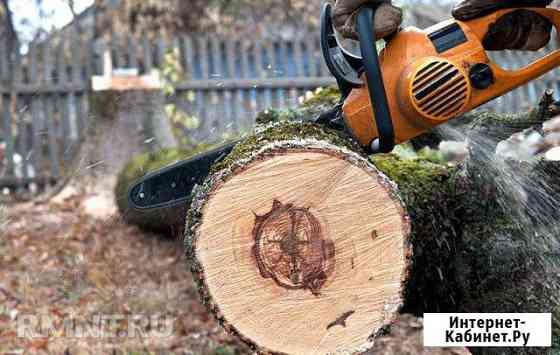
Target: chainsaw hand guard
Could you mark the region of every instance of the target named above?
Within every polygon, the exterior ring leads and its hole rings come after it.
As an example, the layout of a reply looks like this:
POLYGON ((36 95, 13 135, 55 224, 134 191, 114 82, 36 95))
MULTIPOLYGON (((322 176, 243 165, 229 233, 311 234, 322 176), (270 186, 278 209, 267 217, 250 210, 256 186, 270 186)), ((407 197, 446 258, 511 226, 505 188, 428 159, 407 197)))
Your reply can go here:
POLYGON ((371 153, 386 153, 392 151, 395 145, 393 124, 380 68, 374 29, 375 12, 377 8, 371 7, 364 7, 359 11, 356 24, 360 42, 361 58, 346 51, 337 38, 332 21, 332 6, 328 3, 323 6, 321 17, 321 42, 324 59, 331 73, 336 79, 344 99, 350 93, 352 89, 364 86, 364 82, 359 78, 364 71, 370 98, 370 102, 374 112, 373 118, 379 130, 379 137, 371 141, 365 148, 371 153))

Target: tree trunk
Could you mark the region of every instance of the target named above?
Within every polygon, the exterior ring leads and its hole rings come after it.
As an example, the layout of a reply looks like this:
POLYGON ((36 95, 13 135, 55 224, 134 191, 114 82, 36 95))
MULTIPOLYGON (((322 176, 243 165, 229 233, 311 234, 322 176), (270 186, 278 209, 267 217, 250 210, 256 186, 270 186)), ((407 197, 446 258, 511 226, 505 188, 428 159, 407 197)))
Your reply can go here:
MULTIPOLYGON (((261 350, 294 354, 331 353, 338 349, 352 350, 367 349, 367 339, 397 317, 410 264, 409 222, 393 185, 364 158, 350 150, 340 148, 325 134, 323 140, 312 142, 271 141, 270 145, 254 147, 250 160, 233 161, 206 184, 201 208, 204 212, 191 241, 196 263, 195 270, 211 270, 211 274, 196 272, 215 310, 223 316, 224 323, 261 350)), ((279 133, 291 128, 297 133, 300 125, 293 125, 274 132, 279 133)), ((238 147, 238 151, 249 149, 250 141, 238 147)))
MULTIPOLYGON (((265 352, 297 354, 351 353, 370 347, 372 341, 402 312, 420 316, 425 312, 552 312, 557 305, 557 263, 552 267, 543 261, 541 243, 534 240, 534 229, 519 223, 522 213, 511 208, 514 201, 492 161, 471 160, 460 166, 440 165, 422 159, 406 160, 393 155, 376 155, 371 163, 347 140, 334 133, 310 124, 287 122, 267 126, 238 146, 197 191, 188 216, 185 243, 202 299, 225 327, 255 348, 265 352)), ((522 167, 514 162, 509 171, 527 171, 528 176, 536 171, 531 164, 522 167)), ((537 349, 524 352, 540 354, 544 349, 537 349)), ((543 233, 550 237, 554 235, 550 228, 543 233)), ((528 115, 520 115, 518 123, 528 115)))

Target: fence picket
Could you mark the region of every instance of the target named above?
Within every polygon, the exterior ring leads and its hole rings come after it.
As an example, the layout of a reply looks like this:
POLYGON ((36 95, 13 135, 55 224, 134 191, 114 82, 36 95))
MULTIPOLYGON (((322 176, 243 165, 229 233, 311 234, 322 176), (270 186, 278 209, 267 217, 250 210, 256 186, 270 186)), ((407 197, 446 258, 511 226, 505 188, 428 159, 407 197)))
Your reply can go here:
POLYGON ((191 37, 187 35, 181 36, 182 53, 181 58, 182 56, 182 61, 181 61, 183 68, 184 73, 186 78, 190 79, 194 78, 194 60, 193 45, 191 37))
POLYGON ((251 71, 250 68, 250 63, 248 53, 248 46, 246 41, 241 39, 239 45, 241 57, 241 68, 240 79, 247 79, 252 77, 251 71))
POLYGON ((137 39, 135 35, 131 33, 128 37, 127 44, 128 57, 127 66, 130 68, 138 68, 138 48, 137 39))
POLYGON ((66 84, 67 80, 66 79, 65 54, 65 40, 64 36, 61 36, 57 48, 55 56, 56 75, 55 82, 60 86, 66 84))
POLYGON ((143 52, 142 50, 143 58, 143 62, 144 72, 149 74, 152 71, 153 67, 153 56, 151 48, 151 44, 147 34, 143 34, 142 38, 142 42, 143 52))
MULTIPOLYGON (((225 106, 228 110, 228 112, 230 125, 228 128, 229 132, 239 132, 239 111, 238 102, 235 91, 227 90, 224 93, 225 102, 225 106)), ((233 79, 237 77, 235 61, 236 61, 235 50, 235 41, 226 41, 225 44, 227 72, 227 78, 233 79)))
POLYGON ((72 126, 69 115, 68 99, 68 95, 61 94, 57 96, 56 102, 58 111, 58 116, 60 120, 60 124, 62 128, 63 133, 62 138, 62 149, 63 153, 62 156, 65 163, 70 161, 71 157, 73 143, 72 130, 72 126))
POLYGON ((305 39, 307 58, 308 56, 309 76, 316 77, 320 76, 320 71, 317 59, 317 50, 315 38, 314 36, 307 36, 305 39))
POLYGON ((38 65, 37 50, 37 46, 34 42, 30 44, 28 56, 29 56, 28 80, 29 85, 33 86, 37 85, 38 77, 38 70, 37 63, 38 65))
POLYGON ((14 140, 12 128, 11 105, 11 99, 10 95, 2 95, 2 111, 3 123, 4 141, 6 145, 5 151, 6 159, 6 171, 8 176, 13 176, 14 172, 14 163, 13 159, 14 155, 14 140))
POLYGON ((289 57, 290 57, 288 44, 286 40, 282 39, 280 42, 280 61, 282 68, 282 76, 285 77, 289 77, 293 75, 291 75, 289 66, 290 62, 289 57))
POLYGON ((54 120, 54 104, 52 95, 43 95, 41 97, 43 105, 43 112, 45 116, 45 121, 47 130, 48 148, 50 164, 50 169, 51 177, 58 178, 60 175, 59 154, 58 145, 55 128, 56 128, 54 120))
POLYGON ((209 78, 208 45, 208 38, 204 36, 202 36, 198 38, 198 59, 200 66, 202 79, 207 79, 209 78))
POLYGON ((253 45, 253 52, 254 60, 253 64, 255 68, 256 76, 258 79, 262 79, 266 78, 266 73, 263 67, 263 49, 262 44, 260 41, 256 41, 253 45))
POLYGON ((43 121, 41 118, 40 109, 37 104, 41 101, 39 96, 33 96, 30 103, 31 119, 32 119, 31 126, 31 132, 32 136, 31 139, 32 145, 30 154, 32 163, 36 168, 39 168, 41 163, 42 143, 42 138, 44 126, 42 125, 43 121))
POLYGON ((156 39, 156 64, 155 62, 156 67, 160 68, 161 69, 165 63, 165 55, 167 51, 167 44, 161 32, 159 32, 156 39))
POLYGON ((52 83, 53 78, 52 77, 52 64, 51 49, 50 44, 51 43, 47 42, 43 45, 43 82, 45 86, 48 86, 48 84, 52 83))
POLYGON ((293 51, 294 55, 294 59, 296 74, 296 76, 300 77, 304 77, 305 75, 305 66, 302 48, 302 43, 299 39, 295 39, 292 43, 293 51))
POLYGON ((220 85, 219 81, 223 79, 223 70, 221 57, 222 55, 220 42, 217 37, 213 37, 210 42, 210 54, 212 66, 211 78, 217 80, 216 87, 210 88, 210 98, 212 109, 212 123, 211 121, 212 128, 216 134, 221 134, 223 131, 223 119, 222 119, 224 112, 223 108, 224 102, 220 98, 219 92, 216 90, 220 85))
POLYGON ((27 116, 27 114, 24 102, 23 97, 18 97, 18 110, 19 115, 17 123, 18 129, 18 135, 17 139, 18 145, 18 151, 21 158, 21 177, 26 180, 29 176, 30 170, 29 172, 28 149, 28 132, 27 121, 24 116, 27 116))
POLYGON ((75 84, 81 84, 82 80, 82 65, 81 61, 82 59, 81 52, 82 48, 81 43, 81 39, 79 33, 77 33, 73 36, 72 43, 72 50, 71 48, 72 54, 71 64, 72 82, 75 84))
POLYGON ((268 78, 274 78, 276 75, 276 70, 277 64, 275 48, 275 41, 271 41, 266 43, 265 47, 268 65, 266 69, 268 78))
POLYGON ((124 66, 124 61, 120 35, 113 31, 111 34, 111 42, 112 58, 113 68, 123 68, 124 66))
POLYGON ((7 41, 0 41, 0 53, 1 53, 5 54, 0 56, 0 80, 4 81, 5 79, 6 81, 9 71, 9 60, 10 54, 8 54, 8 50, 7 41))
POLYGON ((80 142, 86 135, 86 118, 87 114, 84 110, 83 101, 83 95, 76 95, 72 94, 74 99, 75 117, 77 127, 78 139, 80 142))

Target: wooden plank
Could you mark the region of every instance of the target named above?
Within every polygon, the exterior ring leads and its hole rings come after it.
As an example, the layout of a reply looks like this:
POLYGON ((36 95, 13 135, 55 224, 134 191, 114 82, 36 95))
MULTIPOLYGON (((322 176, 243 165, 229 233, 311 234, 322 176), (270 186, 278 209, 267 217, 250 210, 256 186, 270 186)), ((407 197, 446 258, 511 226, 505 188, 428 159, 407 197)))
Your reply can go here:
POLYGON ((178 37, 174 37, 170 39, 169 44, 169 49, 167 50, 171 50, 174 56, 177 56, 177 60, 179 65, 179 68, 182 69, 181 64, 181 46, 178 37))
POLYGON ((29 56, 29 68, 28 72, 29 78, 29 83, 32 84, 37 84, 39 79, 38 74, 38 66, 37 49, 37 45, 34 41, 30 44, 28 56, 29 56))
POLYGON ((296 87, 293 87, 289 89, 289 95, 288 106, 289 108, 293 108, 297 107, 299 103, 298 100, 298 92, 296 87))
MULTIPOLYGON (((323 77, 326 76, 331 76, 331 74, 327 66, 325 61, 322 56, 322 52, 320 55, 319 66, 319 76, 323 77)), ((316 45, 316 47, 320 49, 321 48, 320 41, 319 37, 316 37, 315 41, 316 45)))
POLYGON ((82 45, 81 38, 78 32, 73 36, 72 45, 72 59, 71 63, 72 67, 72 82, 78 84, 82 83, 82 55, 81 57, 82 45))
POLYGON ((208 38, 205 36, 200 36, 198 39, 198 58, 200 65, 201 71, 201 75, 202 79, 209 79, 209 66, 208 43, 208 38))
POLYGON ((73 146, 75 141, 75 137, 72 137, 73 133, 72 126, 69 115, 69 99, 68 95, 57 95, 57 102, 58 114, 60 119, 60 123, 63 132, 62 141, 63 157, 65 165, 70 161, 72 154, 73 146))
POLYGON ((80 59, 80 63, 83 64, 81 71, 82 80, 88 82, 93 75, 94 71, 94 67, 93 44, 93 40, 88 38, 84 38, 80 37, 79 41, 81 54, 80 59))
POLYGON ((43 83, 47 86, 53 82, 52 71, 52 58, 51 53, 50 42, 45 42, 43 45, 43 83))
POLYGON ((153 57, 151 45, 150 41, 147 35, 148 34, 143 34, 142 39, 143 64, 144 68, 144 72, 148 74, 153 70, 153 57))
POLYGON ((14 56, 13 71, 14 69, 14 85, 19 85, 24 83, 24 72, 23 74, 24 66, 24 59, 21 54, 22 53, 18 50, 17 50, 14 56))
POLYGON ((215 89, 221 86, 222 71, 221 48, 221 44, 217 37, 213 36, 210 41, 210 52, 212 68, 211 69, 211 77, 215 80, 215 87, 210 89, 209 93, 212 110, 211 117, 212 135, 220 135, 223 131, 225 125, 224 118, 221 108, 223 108, 223 100, 220 99, 220 93, 215 89))
POLYGON ((226 46, 225 51, 226 51, 225 55, 227 68, 227 75, 228 76, 224 75, 224 79, 226 77, 230 79, 234 79, 238 77, 238 76, 236 68, 236 52, 235 48, 236 42, 234 41, 226 41, 225 46, 226 46))
POLYGON ((113 64, 113 68, 123 68, 124 66, 124 60, 123 55, 122 44, 121 39, 119 34, 115 32, 111 32, 111 44, 113 64))
POLYGON ((24 99, 23 97, 18 97, 18 113, 20 116, 17 121, 18 129, 18 135, 17 139, 18 143, 18 152, 22 159, 21 164, 21 173, 23 178, 28 178, 30 173, 29 168, 29 162, 28 155, 29 151, 28 142, 29 137, 28 134, 27 119, 26 121, 25 116, 29 114, 26 111, 24 99))
POLYGON ((253 56, 254 60, 253 65, 254 65, 257 76, 257 78, 262 79, 266 78, 266 72, 264 69, 263 64, 264 66, 263 59, 263 49, 261 41, 255 41, 253 44, 253 56))
POLYGON ((11 99, 10 95, 2 95, 2 107, 3 129, 3 139, 6 145, 5 153, 6 165, 6 171, 8 176, 13 175, 14 173, 14 163, 13 159, 14 155, 14 135, 12 129, 11 99))
POLYGON ((236 92, 229 90, 224 91, 224 96, 226 111, 226 115, 228 124, 226 126, 226 133, 234 133, 239 132, 239 122, 238 111, 239 111, 237 103, 236 92))
POLYGON ((137 37, 133 34, 129 34, 127 39, 128 63, 127 63, 129 68, 138 68, 138 46, 137 37))
POLYGON ((241 39, 239 43, 241 62, 241 72, 240 79, 248 79, 252 77, 252 74, 250 68, 250 63, 248 49, 248 45, 246 41, 242 40, 241 39))
MULTIPOLYGON (((87 47, 91 57, 89 60, 91 60, 90 65, 90 72, 87 76, 88 80, 93 74, 98 75, 104 75, 104 54, 107 49, 107 45, 104 40, 100 40, 96 41, 92 40, 89 42, 87 47)), ((88 58, 85 59, 88 60, 88 58)))
POLYGON ((261 80, 249 79, 235 79, 213 80, 200 80, 184 82, 177 85, 177 89, 182 90, 208 90, 216 88, 223 90, 228 89, 232 90, 237 89, 250 89, 256 86, 260 88, 276 89, 280 88, 302 88, 313 89, 318 87, 336 84, 336 80, 332 77, 312 78, 303 77, 303 78, 292 77, 290 78, 262 79, 261 80))
POLYGON ((0 41, 0 53, 3 53, 3 55, 0 55, 0 80, 4 80, 3 81, 8 79, 9 69, 9 63, 10 55, 8 54, 7 43, 6 41, 0 41))
POLYGON ((199 128, 197 133, 198 139, 206 139, 207 137, 206 132, 208 124, 208 114, 206 102, 206 97, 205 92, 201 90, 196 90, 195 95, 196 113, 198 117, 200 123, 199 128))
POLYGON ((165 63, 165 57, 167 50, 167 44, 161 32, 158 32, 158 34, 156 40, 156 61, 155 66, 161 69, 164 65, 165 63))
POLYGON ((243 90, 239 89, 235 91, 235 114, 236 124, 238 132, 247 129, 246 119, 246 115, 247 115, 244 104, 244 94, 243 90))
POLYGON ((272 89, 264 89, 263 92, 264 107, 260 110, 265 110, 272 107, 272 89))
POLYGON ((57 178, 60 176, 59 152, 55 129, 56 129, 54 118, 54 97, 45 95, 41 97, 43 106, 43 111, 45 115, 45 121, 47 129, 47 137, 49 157, 50 172, 52 177, 57 178))
POLYGON ((285 78, 291 76, 291 74, 289 68, 289 50, 287 41, 282 39, 281 41, 280 39, 280 59, 279 64, 282 68, 281 76, 285 78))
POLYGON ((194 78, 194 49, 192 39, 189 35, 184 35, 181 37, 182 53, 182 58, 181 62, 186 79, 190 79, 194 78))
POLYGON ((34 166, 39 169, 40 167, 41 157, 43 149, 42 150, 43 144, 44 124, 43 118, 41 114, 41 96, 35 95, 30 98, 30 106, 32 121, 31 129, 32 139, 31 137, 32 144, 30 156, 31 156, 31 160, 34 166))
POLYGON ((83 95, 73 95, 74 99, 74 109, 76 122, 77 126, 78 140, 81 141, 86 135, 86 119, 84 110, 83 99, 83 95))
POLYGON ((317 44, 315 39, 316 37, 311 35, 307 35, 305 39, 306 49, 308 61, 309 71, 309 75, 312 77, 316 77, 320 76, 320 64, 318 60, 319 58, 317 44))
POLYGON ((305 71, 304 58, 302 48, 302 43, 299 39, 295 39, 292 41, 293 55, 295 65, 296 75, 296 76, 301 77, 305 77, 306 75, 305 71))
MULTIPOLYGON (((83 82, 79 84, 67 83, 64 85, 59 85, 52 83, 26 84, 20 84, 16 85, 16 92, 23 94, 27 94, 54 93, 65 93, 71 91, 83 91, 88 89, 87 83, 83 82)), ((0 94, 7 94, 11 92, 10 88, 0 87, 0 94)))
POLYGON ((266 43, 265 47, 267 58, 268 65, 266 69, 267 69, 267 77, 269 78, 273 78, 277 76, 277 66, 276 47, 276 43, 275 41, 271 41, 266 43))
POLYGON ((257 88, 255 91, 255 96, 256 94, 255 101, 255 112, 253 113, 257 114, 264 110, 265 109, 265 105, 264 90, 257 88))
POLYGON ((223 77, 223 71, 224 73, 222 62, 222 57, 221 44, 218 38, 214 36, 210 41, 210 48, 211 54, 210 52, 212 66, 211 71, 211 77, 215 79, 219 79, 223 77))
POLYGON ((277 104, 279 109, 283 109, 287 108, 286 103, 286 90, 278 88, 277 90, 276 88, 277 100, 277 104))

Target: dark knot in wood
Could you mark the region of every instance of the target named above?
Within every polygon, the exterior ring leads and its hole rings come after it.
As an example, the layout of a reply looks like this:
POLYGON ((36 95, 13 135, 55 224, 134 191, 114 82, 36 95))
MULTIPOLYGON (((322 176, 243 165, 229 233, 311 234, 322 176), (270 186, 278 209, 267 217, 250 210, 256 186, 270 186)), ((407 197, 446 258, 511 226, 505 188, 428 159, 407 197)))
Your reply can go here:
POLYGON ((334 270, 335 252, 334 243, 325 236, 319 220, 306 208, 299 208, 289 204, 283 204, 275 199, 271 212, 261 216, 256 215, 253 231, 254 245, 253 250, 260 273, 263 278, 271 278, 280 286, 287 289, 308 289, 315 295, 319 295, 319 291, 323 287, 334 270))

